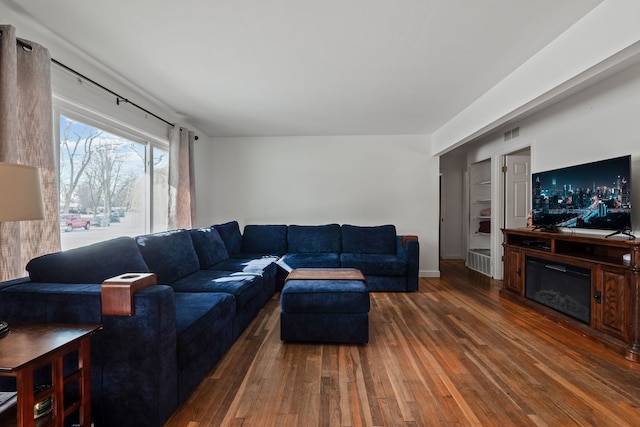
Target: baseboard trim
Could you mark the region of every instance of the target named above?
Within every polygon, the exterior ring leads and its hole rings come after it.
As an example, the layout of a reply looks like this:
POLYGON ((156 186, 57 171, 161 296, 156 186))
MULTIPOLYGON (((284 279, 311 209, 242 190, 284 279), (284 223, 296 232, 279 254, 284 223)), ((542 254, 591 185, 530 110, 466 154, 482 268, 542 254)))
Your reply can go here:
POLYGON ((438 270, 420 270, 419 273, 419 277, 440 277, 440 271, 438 270))

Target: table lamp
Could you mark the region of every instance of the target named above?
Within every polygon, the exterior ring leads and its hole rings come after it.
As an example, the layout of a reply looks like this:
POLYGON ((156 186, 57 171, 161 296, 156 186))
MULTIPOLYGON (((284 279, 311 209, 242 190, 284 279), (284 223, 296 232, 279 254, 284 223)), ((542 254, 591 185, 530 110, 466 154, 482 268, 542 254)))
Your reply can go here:
MULTIPOLYGON (((0 222, 31 220, 40 220, 44 219, 44 213, 40 174, 37 168, 30 166, 6 163, 0 162, 0 222)), ((10 331, 7 322, 0 322, 0 337, 10 331)))

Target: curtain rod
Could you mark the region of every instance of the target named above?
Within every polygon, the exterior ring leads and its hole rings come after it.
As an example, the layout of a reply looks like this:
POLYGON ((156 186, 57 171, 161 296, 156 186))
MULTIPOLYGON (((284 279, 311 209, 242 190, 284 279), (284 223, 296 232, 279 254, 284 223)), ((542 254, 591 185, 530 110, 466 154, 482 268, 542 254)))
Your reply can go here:
MULTIPOLYGON (((120 105, 120 102, 124 102, 129 104, 150 115, 172 127, 175 127, 175 124, 168 121, 144 108, 122 96, 101 84, 53 58, 51 58, 51 62, 79 77, 93 84, 103 90, 115 96, 117 105, 120 105)), ((18 44, 25 49, 31 51, 33 47, 23 40, 18 38, 16 38, 18 44)), ((196 134, 193 138, 197 141, 199 138, 196 134)), ((1 30, 0 35, 2 35, 1 30)))
POLYGON ((120 105, 121 102, 127 103, 150 115, 163 122, 175 128, 175 124, 172 123, 155 114, 144 108, 106 87, 89 78, 81 73, 75 70, 53 58, 51 58, 51 62, 85 80, 93 84, 103 90, 115 96, 117 105, 120 105))
MULTIPOLYGON (((74 74, 79 77, 95 85, 101 89, 115 96, 117 105, 120 105, 120 102, 124 102, 130 104, 135 107, 144 112, 169 125, 175 128, 175 124, 172 123, 153 113, 133 102, 104 86, 91 79, 77 71, 51 57, 51 62, 74 74)), ((26 50, 30 51, 33 49, 31 45, 25 41, 19 38, 16 38, 17 43, 26 50)), ((0 30, 0 36, 2 33, 0 30)))

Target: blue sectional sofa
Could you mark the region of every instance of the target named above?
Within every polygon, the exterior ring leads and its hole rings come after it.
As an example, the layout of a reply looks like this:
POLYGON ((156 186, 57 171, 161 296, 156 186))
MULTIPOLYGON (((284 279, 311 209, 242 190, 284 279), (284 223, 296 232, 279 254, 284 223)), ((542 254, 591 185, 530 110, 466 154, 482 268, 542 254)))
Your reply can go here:
MULTIPOLYGON (((281 288, 288 269, 305 267, 348 267, 361 269, 373 291, 415 291, 418 287, 418 268, 419 248, 417 240, 396 236, 394 226, 364 227, 332 224, 317 226, 279 225, 247 225, 241 234, 238 222, 232 221, 206 228, 165 232, 134 237, 123 237, 32 259, 27 265, 28 277, 0 283, 0 319, 11 321, 102 324, 104 328, 92 337, 92 409, 95 426, 161 426, 189 395, 238 337, 268 300, 281 288), (101 304, 101 283, 112 277, 131 272, 154 272, 159 283, 136 292, 133 301, 133 314, 129 316, 103 315, 101 304)), ((11 379, 0 378, 0 390, 11 390, 11 379)))

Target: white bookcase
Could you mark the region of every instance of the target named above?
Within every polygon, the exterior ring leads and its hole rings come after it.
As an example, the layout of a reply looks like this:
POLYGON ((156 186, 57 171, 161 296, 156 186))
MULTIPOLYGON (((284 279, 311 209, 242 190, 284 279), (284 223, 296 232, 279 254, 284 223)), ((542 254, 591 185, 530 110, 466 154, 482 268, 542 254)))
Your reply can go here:
POLYGON ((472 269, 486 275, 491 276, 491 233, 494 231, 491 222, 491 160, 488 159, 483 161, 471 164, 469 169, 469 247, 467 257, 467 266, 472 269))

